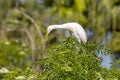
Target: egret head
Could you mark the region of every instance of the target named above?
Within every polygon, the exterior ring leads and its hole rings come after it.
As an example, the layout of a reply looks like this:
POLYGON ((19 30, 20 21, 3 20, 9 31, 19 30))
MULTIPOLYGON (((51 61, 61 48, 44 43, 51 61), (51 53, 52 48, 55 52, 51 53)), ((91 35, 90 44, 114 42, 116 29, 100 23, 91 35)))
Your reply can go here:
POLYGON ((52 25, 50 26, 48 26, 46 34, 46 37, 54 28, 54 26, 52 25))

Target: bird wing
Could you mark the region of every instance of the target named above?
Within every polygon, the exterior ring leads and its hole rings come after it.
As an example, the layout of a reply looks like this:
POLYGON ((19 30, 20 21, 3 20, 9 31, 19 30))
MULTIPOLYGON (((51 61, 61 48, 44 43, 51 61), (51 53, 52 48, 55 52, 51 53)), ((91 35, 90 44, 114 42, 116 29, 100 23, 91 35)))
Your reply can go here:
POLYGON ((83 43, 87 42, 87 36, 85 31, 82 27, 81 25, 78 25, 74 28, 76 28, 76 32, 79 37, 83 43))
POLYGON ((81 39, 77 33, 72 33, 72 35, 76 38, 79 43, 81 43, 81 39))
POLYGON ((82 41, 83 43, 87 42, 87 36, 85 31, 80 24, 72 22, 73 23, 68 23, 62 24, 63 27, 68 30, 72 32, 74 33, 72 33, 75 38, 80 42, 82 41))

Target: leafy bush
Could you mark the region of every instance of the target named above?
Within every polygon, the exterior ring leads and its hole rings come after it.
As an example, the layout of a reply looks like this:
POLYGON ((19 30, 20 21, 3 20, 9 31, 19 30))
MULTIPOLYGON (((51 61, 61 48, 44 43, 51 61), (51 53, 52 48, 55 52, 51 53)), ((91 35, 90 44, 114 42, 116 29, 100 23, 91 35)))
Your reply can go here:
POLYGON ((37 78, 37 73, 34 72, 33 73, 32 68, 25 68, 27 69, 18 70, 20 71, 16 70, 12 71, 9 73, 5 75, 4 74, 4 78, 3 76, 4 80, 36 80, 37 78))
POLYGON ((104 55, 110 53, 110 51, 104 48, 102 47, 104 46, 98 46, 94 44, 90 43, 80 44, 72 37, 68 37, 67 39, 60 43, 58 43, 50 47, 50 48, 43 51, 42 52, 41 54, 46 52, 47 54, 47 55, 43 57, 39 60, 35 62, 35 63, 32 67, 32 68, 29 67, 25 69, 17 70, 10 71, 10 72, 3 76, 4 80, 8 80, 8 79, 12 80, 16 79, 21 80, 27 80, 25 79, 32 80, 113 80, 117 79, 116 80, 120 79, 120 71, 116 68, 115 67, 119 62, 120 64, 120 60, 119 60, 112 64, 112 66, 110 69, 104 68, 99 64, 101 64, 101 60, 95 56, 97 55, 94 54, 95 51, 102 51, 104 55), (34 68, 36 68, 37 65, 37 67, 39 66, 40 71, 37 72, 33 71, 33 67, 34 68))
POLYGON ((79 44, 79 43, 74 41, 74 39, 70 38, 66 38, 68 39, 62 42, 64 43, 62 43, 58 45, 58 44, 54 46, 47 51, 48 55, 49 56, 45 56, 40 62, 42 70, 41 75, 40 74, 41 79, 47 79, 54 80, 59 79, 63 80, 68 79, 75 79, 73 80, 79 79, 83 79, 81 80, 88 79, 98 79, 98 77, 96 73, 100 71, 100 61, 93 53, 94 48, 95 50, 95 44, 93 47, 92 44, 86 43, 88 44, 79 44))
POLYGON ((17 67, 22 68, 28 67, 27 66, 27 64, 26 64, 28 60, 27 61, 28 57, 27 59, 29 52, 30 54, 30 51, 28 47, 27 47, 25 43, 21 43, 20 41, 16 40, 2 41, 1 39, 0 44, 0 65, 3 66, 8 66, 12 68, 16 68, 14 67, 19 68, 17 67))
MULTIPOLYGON (((94 45, 96 44, 88 43, 84 44, 80 44, 74 40, 71 36, 61 43, 57 44, 53 46, 47 50, 45 51, 49 54, 43 58, 38 62, 37 63, 41 65, 41 70, 39 78, 41 79, 50 80, 82 80, 97 80, 103 78, 105 78, 108 76, 105 77, 101 74, 108 74, 109 70, 108 71, 104 71, 106 70, 100 66, 101 60, 99 58, 98 59, 94 53, 96 51, 103 51, 104 54, 106 54, 110 53, 110 51, 100 46, 94 45)), ((113 77, 112 77, 110 78, 115 78, 113 77)))

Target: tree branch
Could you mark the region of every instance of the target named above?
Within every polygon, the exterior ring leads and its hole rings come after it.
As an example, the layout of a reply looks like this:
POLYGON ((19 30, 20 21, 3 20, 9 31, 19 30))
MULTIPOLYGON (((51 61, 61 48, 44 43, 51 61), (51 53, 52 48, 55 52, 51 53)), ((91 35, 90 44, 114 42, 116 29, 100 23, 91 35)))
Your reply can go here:
POLYGON ((43 37, 42 33, 39 26, 32 17, 23 12, 16 8, 15 7, 15 11, 19 13, 20 14, 21 14, 31 21, 35 27, 41 39, 43 50, 45 47, 45 41, 43 37))
POLYGON ((33 38, 30 33, 27 29, 21 29, 21 31, 26 33, 30 42, 32 54, 32 65, 35 61, 35 56, 36 46, 33 38))

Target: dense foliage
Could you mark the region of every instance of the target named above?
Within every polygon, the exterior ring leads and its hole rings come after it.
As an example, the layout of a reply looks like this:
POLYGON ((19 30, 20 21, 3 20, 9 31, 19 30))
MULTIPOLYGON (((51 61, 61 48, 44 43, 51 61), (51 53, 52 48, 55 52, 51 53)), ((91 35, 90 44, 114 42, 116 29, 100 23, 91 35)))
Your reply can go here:
POLYGON ((98 52, 102 50, 103 52, 103 54, 109 54, 110 52, 110 51, 100 46, 98 46, 94 44, 90 43, 82 44, 80 45, 74 38, 70 37, 67 38, 67 39, 60 43, 56 44, 48 49, 41 52, 41 54, 45 54, 42 52, 46 52, 48 54, 42 58, 34 63, 34 65, 29 67, 29 68, 17 70, 12 70, 7 73, 3 73, 5 74, 1 77, 4 78, 6 80, 11 79, 11 80, 15 79, 19 79, 21 78, 22 80, 27 79, 34 80, 38 79, 39 80, 57 80, 55 79, 62 80, 72 80, 70 79, 77 80, 75 79, 82 80, 108 80, 119 79, 120 77, 120 72, 119 70, 115 68, 118 63, 120 63, 120 61, 119 60, 112 64, 114 65, 109 69, 101 67, 100 63, 101 61, 99 58, 98 59, 94 53, 95 51, 99 51, 98 52), (33 71, 36 66, 40 67, 38 71, 33 71))
POLYGON ((85 44, 81 44, 81 45, 77 42, 74 41, 74 39, 68 38, 66 38, 68 39, 64 41, 60 44, 57 44, 51 48, 47 51, 48 53, 48 55, 39 62, 42 64, 41 67, 43 69, 40 76, 43 79, 47 79, 54 80, 52 79, 57 80, 55 79, 68 80, 72 79, 74 80, 78 79, 81 80, 85 80, 83 79, 87 80, 91 79, 91 80, 95 79, 95 80, 99 78, 100 77, 96 74, 99 72, 100 72, 100 60, 94 55, 93 50, 97 47, 94 45, 89 43, 85 44))
POLYGON ((0 45, 0 66, 4 66, 5 67, 9 66, 11 68, 23 68, 27 67, 28 64, 25 63, 28 63, 27 60, 28 62, 27 57, 29 57, 28 55, 30 52, 30 50, 25 43, 19 43, 21 42, 17 40, 15 41, 16 40, 4 41, 1 40, 0 45))

